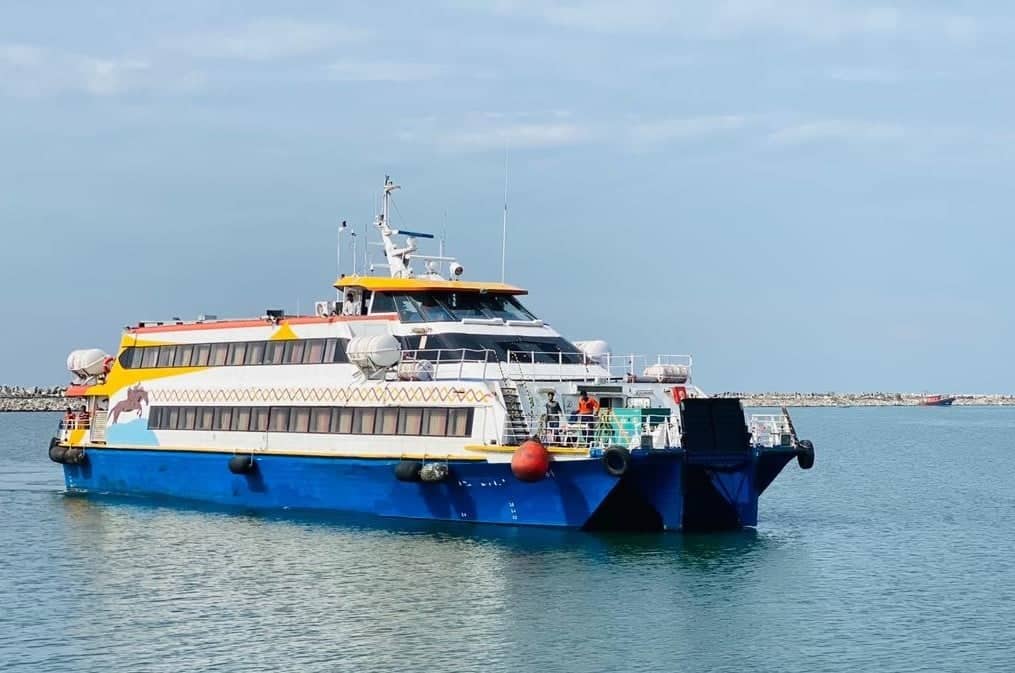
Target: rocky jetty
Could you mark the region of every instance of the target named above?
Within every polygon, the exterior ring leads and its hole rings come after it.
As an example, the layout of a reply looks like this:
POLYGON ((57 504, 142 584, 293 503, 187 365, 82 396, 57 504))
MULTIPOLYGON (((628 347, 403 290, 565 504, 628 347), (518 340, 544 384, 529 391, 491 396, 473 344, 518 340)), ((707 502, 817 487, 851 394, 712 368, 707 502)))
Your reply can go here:
POLYGON ((26 387, 1 385, 0 390, 0 412, 13 411, 62 411, 69 405, 64 396, 65 389, 59 386, 47 387, 26 387))
MULTIPOLYGON (((929 396, 924 393, 893 393, 883 392, 849 393, 826 392, 820 393, 787 393, 775 392, 759 393, 737 392, 712 393, 717 397, 740 397, 748 407, 842 407, 873 406, 916 406, 929 396)), ((64 396, 65 389, 59 386, 41 387, 0 386, 0 412, 11 411, 63 411, 68 405, 68 401, 64 396)), ((955 394, 954 406, 1015 406, 1015 395, 983 394, 955 394)))
MULTIPOLYGON (((896 393, 882 392, 848 393, 827 392, 821 393, 772 393, 722 392, 713 394, 718 397, 741 397, 745 406, 758 407, 846 407, 869 406, 918 406, 930 396, 925 393, 896 393)), ((958 406, 1015 406, 1015 395, 985 394, 956 394, 953 405, 958 406)))

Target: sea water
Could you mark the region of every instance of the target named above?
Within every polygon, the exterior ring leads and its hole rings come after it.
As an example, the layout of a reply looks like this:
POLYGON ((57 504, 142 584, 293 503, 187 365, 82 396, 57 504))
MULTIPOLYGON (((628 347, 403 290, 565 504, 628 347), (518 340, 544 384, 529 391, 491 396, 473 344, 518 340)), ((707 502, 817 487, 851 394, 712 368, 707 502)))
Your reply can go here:
POLYGON ((792 462, 762 497, 757 530, 717 534, 596 534, 487 526, 232 512, 143 499, 100 499, 64 495, 61 468, 45 457, 57 414, 0 414, 0 670, 5 672, 272 671, 482 671, 486 672, 621 671, 1012 671, 1015 663, 1015 408, 820 408, 793 411, 797 429, 817 446, 816 466, 805 473, 792 462))

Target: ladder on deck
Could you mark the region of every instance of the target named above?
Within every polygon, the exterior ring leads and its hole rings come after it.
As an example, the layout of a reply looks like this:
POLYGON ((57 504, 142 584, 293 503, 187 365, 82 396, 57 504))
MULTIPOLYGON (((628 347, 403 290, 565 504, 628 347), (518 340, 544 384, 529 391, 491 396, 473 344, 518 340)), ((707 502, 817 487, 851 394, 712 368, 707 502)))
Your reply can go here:
POLYGON ((502 379, 501 384, 501 392, 507 413, 503 443, 507 445, 518 445, 525 441, 530 435, 528 425, 521 404, 517 385, 512 379, 502 379))

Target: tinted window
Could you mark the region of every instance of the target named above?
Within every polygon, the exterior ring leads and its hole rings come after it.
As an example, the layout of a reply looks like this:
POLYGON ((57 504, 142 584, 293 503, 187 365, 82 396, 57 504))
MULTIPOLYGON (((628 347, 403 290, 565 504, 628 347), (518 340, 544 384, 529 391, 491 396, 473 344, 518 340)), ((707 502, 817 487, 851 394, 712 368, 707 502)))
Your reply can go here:
POLYGON ((269 415, 269 407, 256 407, 252 409, 250 430, 258 432, 266 432, 268 427, 269 415))
POLYGON ((209 360, 209 364, 213 366, 224 366, 227 361, 229 348, 229 344, 223 343, 211 345, 211 352, 209 360))
POLYGON ((182 367, 190 366, 192 361, 194 348, 193 345, 188 344, 177 346, 176 355, 173 366, 182 367))
POLYGON ((209 362, 210 352, 210 344, 197 344, 195 348, 192 364, 196 366, 207 366, 209 362))
POLYGON ((423 322, 424 319, 415 300, 408 295, 402 294, 398 294, 392 296, 401 321, 409 323, 416 322, 423 322))
POLYGON ((260 341, 256 341, 248 344, 244 363, 248 365, 259 365, 263 363, 265 351, 266 342, 260 341))
POLYGON ((370 312, 371 314, 386 313, 391 313, 396 312, 396 307, 395 302, 391 295, 384 293, 374 292, 370 312))
POLYGON ((158 357, 158 347, 147 347, 142 349, 142 362, 141 366, 145 368, 151 368, 156 366, 158 357))

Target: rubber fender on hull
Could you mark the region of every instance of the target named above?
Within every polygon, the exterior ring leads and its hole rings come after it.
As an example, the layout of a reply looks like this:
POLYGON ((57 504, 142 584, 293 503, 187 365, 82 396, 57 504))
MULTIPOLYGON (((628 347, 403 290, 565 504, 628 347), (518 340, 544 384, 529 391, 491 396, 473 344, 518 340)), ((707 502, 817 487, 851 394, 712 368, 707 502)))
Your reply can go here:
POLYGON ((602 458, 603 465, 607 473, 613 476, 620 477, 624 475, 629 468, 631 459, 630 453, 626 448, 619 446, 611 446, 604 451, 602 458))
POLYGON ((450 476, 450 470, 447 463, 437 462, 423 464, 419 472, 419 477, 422 482, 438 482, 443 481, 450 476))
POLYGON ((229 471, 234 474, 249 474, 256 470, 256 465, 252 455, 242 455, 238 454, 233 456, 229 459, 228 466, 229 471))
POLYGON ((815 457, 815 452, 813 444, 810 440, 802 440, 798 442, 797 449, 797 458, 798 464, 802 469, 807 470, 813 468, 815 457))
POLYGON ((397 480, 404 482, 414 482, 420 480, 420 473, 423 466, 422 462, 416 461, 402 460, 396 464, 394 472, 397 480))
POLYGON ((51 461, 62 464, 64 461, 64 456, 68 448, 60 445, 59 440, 55 437, 51 439, 48 452, 49 457, 51 461))
POLYGON ((84 465, 87 461, 87 455, 84 449, 75 447, 68 447, 63 454, 63 463, 67 465, 84 465))

